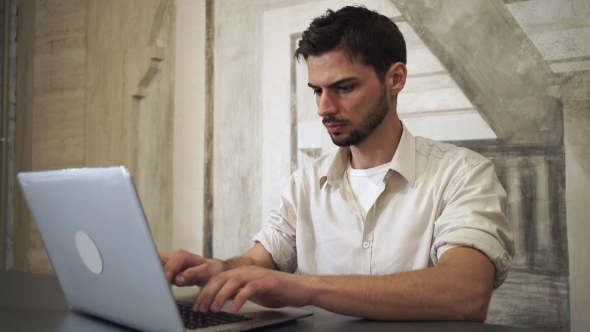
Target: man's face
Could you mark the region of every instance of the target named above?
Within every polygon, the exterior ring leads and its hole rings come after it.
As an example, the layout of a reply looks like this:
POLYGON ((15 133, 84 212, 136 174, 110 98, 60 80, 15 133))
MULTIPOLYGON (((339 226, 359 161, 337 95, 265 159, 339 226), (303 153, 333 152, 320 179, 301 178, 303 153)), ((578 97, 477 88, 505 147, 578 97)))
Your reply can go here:
POLYGON ((364 141, 379 125, 388 114, 389 108, 385 87, 378 78, 373 68, 356 61, 350 62, 344 53, 340 51, 332 51, 319 56, 309 56, 307 62, 309 77, 309 85, 314 91, 318 108, 318 113, 323 119, 322 121, 329 133, 334 144, 341 146, 357 145, 364 141))

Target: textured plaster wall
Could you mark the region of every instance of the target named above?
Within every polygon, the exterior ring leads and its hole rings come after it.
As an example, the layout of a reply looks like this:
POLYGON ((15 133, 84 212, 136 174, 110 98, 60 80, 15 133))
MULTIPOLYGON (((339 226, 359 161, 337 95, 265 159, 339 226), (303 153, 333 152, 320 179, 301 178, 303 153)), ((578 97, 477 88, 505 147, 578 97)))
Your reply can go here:
POLYGON ((213 177, 213 256, 221 258, 229 258, 243 253, 251 247, 250 240, 260 226, 261 215, 259 205, 261 172, 258 166, 260 162, 261 140, 260 129, 261 119, 256 111, 260 108, 260 77, 258 60, 262 53, 259 47, 260 23, 260 7, 252 1, 215 1, 215 40, 214 57, 215 61, 214 74, 215 79, 214 94, 213 177))
MULTIPOLYGON (((589 246, 590 240, 590 184, 590 148, 588 142, 590 135, 590 99, 587 94, 582 100, 567 101, 564 106, 565 147, 566 151, 566 171, 568 230, 570 273, 570 291, 571 331, 590 331, 590 250, 589 246)), ((590 82, 586 81, 583 85, 586 91, 590 91, 590 82)))
MULTIPOLYGON (((262 135, 262 124, 264 120, 261 112, 263 101, 261 76, 263 51, 262 28, 262 18, 264 10, 291 5, 293 1, 226 0, 228 1, 215 1, 215 80, 214 93, 215 99, 214 148, 213 165, 214 163, 213 251, 214 257, 227 258, 242 254, 252 246, 251 238, 260 230, 263 220, 261 195, 263 185, 268 179, 262 170, 263 144, 276 139, 262 135)), ((277 113, 286 111, 277 109, 277 113)))
MULTIPOLYGON (((33 80, 26 82, 31 88, 30 95, 25 96, 33 102, 26 111, 30 117, 21 123, 17 117, 17 124, 30 126, 25 130, 29 140, 29 167, 17 168, 16 171, 66 168, 71 167, 80 167, 84 165, 86 137, 85 133, 86 121, 86 113, 80 111, 86 108, 86 39, 87 26, 85 21, 86 3, 79 1, 71 2, 67 12, 60 9, 59 3, 48 1, 41 1, 26 5, 22 0, 21 5, 34 7, 34 35, 31 52, 33 58, 29 68, 32 72, 33 80)), ((21 227, 30 229, 26 246, 16 241, 15 250, 24 250, 26 257, 26 266, 32 272, 51 273, 52 268, 33 220, 25 217, 14 221, 21 227)), ((17 104, 23 101, 24 97, 19 91, 17 95, 17 104)))
POLYGON ((204 195, 203 191, 204 173, 205 92, 205 0, 176 0, 176 50, 175 89, 173 153, 173 207, 172 216, 173 230, 172 249, 183 249, 202 254, 203 244, 203 209, 204 195))
POLYGON ((553 97, 545 93, 548 83, 549 75, 537 61, 522 36, 514 33, 513 27, 506 22, 506 18, 501 11, 503 4, 497 2, 480 0, 466 3, 458 0, 446 1, 415 1, 393 0, 392 2, 402 11, 410 24, 438 57, 467 96, 474 103, 500 139, 511 144, 530 145, 561 145, 563 136, 562 115, 558 101, 553 97))
MULTIPOLYGON (((19 65, 17 114, 16 171, 126 163, 138 177, 138 186, 159 249, 182 248, 197 252, 202 251, 203 177, 205 105, 204 13, 205 1, 173 0, 156 36, 152 33, 161 1, 140 2, 68 1, 68 7, 56 0, 21 0, 19 10, 19 65), (150 84, 138 90, 138 85, 150 67, 158 69, 150 84)), ((561 303, 557 312, 539 305, 541 311, 556 312, 561 316, 546 318, 555 326, 582 332, 590 329, 589 312, 590 294, 588 245, 590 202, 586 197, 590 189, 590 155, 587 142, 590 113, 590 75, 586 72, 554 75, 501 1, 411 1, 393 0, 411 26, 431 48, 500 138, 499 142, 517 146, 510 158, 501 159, 508 177, 515 169, 514 164, 532 162, 535 166, 528 170, 547 183, 552 181, 541 176, 555 160, 565 157, 565 190, 568 262, 552 262, 561 268, 569 266, 569 291, 567 287, 568 274, 556 290, 557 298, 569 298, 569 308, 561 303), (541 147, 523 156, 517 153, 532 146, 541 147)), ((213 184, 213 254, 220 259, 240 255, 252 246, 250 239, 260 228, 265 217, 265 191, 279 187, 284 178, 271 178, 273 161, 288 175, 289 160, 282 160, 283 150, 265 157, 264 147, 288 142, 276 142, 278 135, 264 135, 264 123, 273 120, 263 112, 264 104, 276 96, 263 90, 263 69, 279 59, 265 58, 264 33, 265 12, 312 3, 312 0, 215 0, 214 59, 214 91, 213 184)), ((19 193, 15 196, 14 269, 51 272, 44 250, 19 193)), ((290 110, 268 109, 269 115, 290 110)), ((505 151, 500 149, 492 153, 501 157, 505 151)), ((283 127, 286 123, 276 122, 276 128, 283 127)), ((535 291, 517 287, 523 293, 535 291)), ((546 192, 538 200, 548 200, 546 192)), ((541 275, 538 282, 549 280, 541 275)))
MULTIPOLYGON (((172 247, 172 163, 172 131, 173 127, 175 46, 174 33, 175 14, 174 3, 166 0, 140 1, 44 0, 40 1, 24 0, 19 3, 18 66, 15 172, 80 167, 123 165, 131 170, 157 245, 162 250, 172 247)), ((15 193, 14 244, 13 249, 14 269, 52 274, 52 269, 38 232, 18 189, 15 193)))
MULTIPOLYGON (((493 144, 484 146, 476 141, 463 143, 493 158, 505 180, 514 179, 513 183, 506 183, 513 191, 511 210, 516 228, 533 231, 535 235, 517 234, 522 257, 518 257, 512 285, 495 301, 491 322, 579 331, 588 330, 588 272, 586 267, 588 247, 586 237, 588 223, 582 218, 590 212, 582 193, 589 190, 584 185, 589 173, 585 166, 588 160, 585 125, 588 115, 588 72, 555 74, 505 5, 512 1, 413 1, 391 0, 414 30, 433 52, 499 137, 493 144), (520 301, 535 293, 544 300, 520 301)), ((289 100, 274 100, 284 87, 270 84, 266 88, 265 69, 288 61, 275 43, 263 48, 260 62, 260 37, 264 38, 268 12, 298 8, 308 1, 291 1, 288 6, 279 2, 217 1, 216 5, 215 138, 215 240, 214 255, 222 258, 239 255, 250 247, 249 238, 257 232, 268 208, 267 200, 287 179, 273 174, 288 174, 290 144, 280 137, 288 136, 289 100), (281 146, 274 155, 267 146, 281 146), (274 128, 275 134, 266 133, 265 128, 274 128), (264 108, 274 104, 283 106, 264 108)), ((292 17, 277 22, 277 30, 286 29, 292 17)), ((269 75, 279 75, 277 82, 284 80, 283 74, 270 70, 269 75)), ((301 15, 299 9, 293 11, 292 16, 301 15)))

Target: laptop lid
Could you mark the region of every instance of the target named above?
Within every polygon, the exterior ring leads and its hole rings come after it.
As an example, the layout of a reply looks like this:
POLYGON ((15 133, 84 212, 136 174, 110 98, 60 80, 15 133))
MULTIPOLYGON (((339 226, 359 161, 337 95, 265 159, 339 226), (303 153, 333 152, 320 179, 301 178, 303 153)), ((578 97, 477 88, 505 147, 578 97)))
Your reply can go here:
MULTIPOLYGON (((146 331, 181 331, 185 330, 154 244, 129 172, 123 167, 107 167, 19 173, 18 179, 67 301, 72 308, 127 326, 146 331)), ((310 312, 285 307, 286 311, 245 323, 250 328, 311 315, 310 312)), ((249 305, 249 315, 257 315, 249 305)), ((256 306, 268 314, 272 310, 256 306)), ((224 330, 232 329, 224 324, 224 330)))

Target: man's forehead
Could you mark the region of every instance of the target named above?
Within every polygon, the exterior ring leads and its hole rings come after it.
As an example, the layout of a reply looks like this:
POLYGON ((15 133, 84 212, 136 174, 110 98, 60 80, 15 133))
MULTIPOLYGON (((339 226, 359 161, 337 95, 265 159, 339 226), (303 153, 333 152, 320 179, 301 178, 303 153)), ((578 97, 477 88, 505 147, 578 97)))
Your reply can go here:
POLYGON ((316 56, 308 55, 307 65, 309 80, 311 84, 329 84, 333 81, 339 80, 345 77, 363 77, 376 76, 374 69, 370 66, 364 64, 356 58, 352 58, 342 51, 330 51, 316 56))

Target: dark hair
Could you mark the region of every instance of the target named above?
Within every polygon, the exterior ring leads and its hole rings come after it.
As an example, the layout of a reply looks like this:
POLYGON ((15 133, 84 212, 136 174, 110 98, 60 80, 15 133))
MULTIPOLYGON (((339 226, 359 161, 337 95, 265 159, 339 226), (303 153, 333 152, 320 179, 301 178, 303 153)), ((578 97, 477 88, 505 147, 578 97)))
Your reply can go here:
POLYGON ((306 61, 309 56, 318 56, 334 50, 344 51, 350 61, 355 59, 366 65, 373 67, 379 79, 383 80, 391 65, 397 62, 406 63, 406 46, 403 36, 395 23, 385 16, 370 10, 363 6, 346 6, 335 12, 329 9, 321 16, 314 19, 310 25, 303 33, 294 56, 297 60, 303 57, 306 61))

